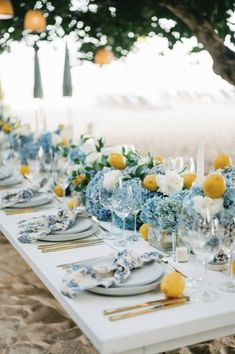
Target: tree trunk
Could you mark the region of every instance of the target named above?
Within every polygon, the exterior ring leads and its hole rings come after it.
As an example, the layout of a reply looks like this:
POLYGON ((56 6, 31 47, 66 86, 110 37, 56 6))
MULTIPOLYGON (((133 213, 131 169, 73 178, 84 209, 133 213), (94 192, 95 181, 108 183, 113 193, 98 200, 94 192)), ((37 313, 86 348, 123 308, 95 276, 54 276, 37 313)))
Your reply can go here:
POLYGON ((171 12, 176 16, 190 28, 197 38, 199 42, 203 44, 205 49, 209 52, 213 60, 213 66, 214 72, 233 85, 235 85, 235 53, 224 45, 223 41, 215 31, 209 21, 208 21, 198 12, 189 5, 182 0, 160 0, 160 4, 171 12))

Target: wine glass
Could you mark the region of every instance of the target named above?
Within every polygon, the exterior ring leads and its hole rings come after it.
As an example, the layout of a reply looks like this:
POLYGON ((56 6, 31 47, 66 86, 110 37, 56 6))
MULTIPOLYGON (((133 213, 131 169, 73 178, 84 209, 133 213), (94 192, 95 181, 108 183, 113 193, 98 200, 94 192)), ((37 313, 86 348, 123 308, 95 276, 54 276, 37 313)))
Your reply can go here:
POLYGON ((234 261, 232 255, 235 249, 235 218, 232 219, 232 220, 222 227, 221 226, 222 238, 223 250, 225 251, 228 256, 229 262, 229 281, 219 284, 219 289, 226 292, 235 293, 235 285, 234 274, 233 263, 234 261))
POLYGON ((113 197, 113 191, 111 190, 107 190, 103 185, 103 183, 101 183, 101 185, 99 189, 99 199, 100 203, 105 209, 110 210, 111 214, 111 233, 105 233, 103 238, 113 240, 115 239, 114 228, 114 215, 112 199, 113 197))
POLYGON ((192 157, 186 156, 187 157, 183 157, 183 168, 184 168, 186 173, 195 173, 195 166, 194 159, 192 157))
POLYGON ((135 182, 133 182, 130 187, 132 192, 133 198, 133 206, 132 213, 134 216, 134 230, 133 234, 128 237, 128 241, 136 242, 137 241, 141 238, 140 237, 137 231, 137 216, 141 209, 143 203, 142 198, 142 189, 141 182, 137 181, 135 182))
POLYGON ((131 188, 128 183, 124 182, 125 181, 120 180, 118 185, 116 189, 114 190, 112 198, 112 209, 118 217, 120 217, 122 221, 122 232, 120 235, 118 240, 116 240, 115 245, 119 247, 124 247, 128 244, 127 243, 125 232, 125 218, 132 212, 133 208, 133 196, 131 188))
POLYGON ((217 219, 212 219, 210 215, 209 211, 206 211, 206 217, 202 218, 200 222, 195 222, 191 234, 190 241, 192 249, 198 258, 202 261, 204 268, 204 272, 202 280, 203 289, 196 292, 193 296, 196 300, 200 300, 205 302, 214 301, 218 298, 218 294, 214 291, 209 288, 208 271, 208 264, 212 257, 218 252, 220 248, 219 231, 218 226, 219 224, 217 219))
POLYGON ((65 209, 66 207, 66 188, 68 187, 69 183, 69 176, 65 170, 63 169, 58 169, 56 172, 55 177, 55 181, 57 185, 61 186, 61 187, 63 191, 62 204, 65 209))

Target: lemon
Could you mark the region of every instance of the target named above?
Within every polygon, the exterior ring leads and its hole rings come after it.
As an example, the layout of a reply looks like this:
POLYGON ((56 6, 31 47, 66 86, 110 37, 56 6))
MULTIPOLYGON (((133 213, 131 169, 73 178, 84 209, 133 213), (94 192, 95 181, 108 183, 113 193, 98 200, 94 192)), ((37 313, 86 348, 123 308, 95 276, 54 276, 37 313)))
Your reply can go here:
POLYGON ((162 164, 164 163, 164 159, 160 156, 155 156, 154 155, 153 160, 159 163, 163 163, 162 164))
POLYGON ((202 188, 205 195, 211 198, 218 198, 222 196, 226 190, 226 185, 224 177, 218 174, 211 174, 205 177, 202 188))
POLYGON ((148 224, 144 224, 140 227, 139 231, 140 235, 144 238, 145 241, 149 241, 148 240, 149 227, 148 224))
POLYGON ((197 177, 195 173, 188 173, 183 176, 184 188, 189 189, 192 187, 193 182, 195 182, 197 177))
POLYGON ((3 123, 2 130, 6 133, 10 133, 12 129, 11 128, 9 124, 5 123, 4 125, 3 123))
POLYGON ((61 145, 65 146, 69 145, 69 142, 67 138, 65 136, 63 139, 62 137, 60 144, 61 142, 61 145))
POLYGON ((61 122, 58 126, 58 129, 64 129, 65 127, 66 126, 62 123, 61 122))
POLYGON ((148 175, 144 178, 143 183, 144 187, 149 190, 153 192, 154 192, 158 189, 157 180, 157 179, 156 175, 152 174, 150 175, 148 175))
POLYGON ((80 201, 79 198, 75 197, 74 198, 70 198, 67 202, 67 206, 70 210, 71 209, 78 207, 80 205, 80 201))
POLYGON ((126 165, 126 158, 120 153, 111 153, 108 158, 108 161, 111 166, 112 167, 120 170, 125 169, 126 165))
POLYGON ((225 154, 220 154, 214 159, 213 164, 215 170, 218 169, 222 169, 232 166, 232 160, 230 156, 225 154))
POLYGON ((86 176, 85 174, 81 174, 81 175, 76 176, 74 180, 73 179, 73 183, 74 187, 75 187, 85 181, 86 181, 86 176))
POLYGON ((54 189, 54 194, 55 192, 56 196, 61 197, 63 197, 64 193, 63 189, 60 185, 56 185, 54 189))
POLYGON ((28 165, 21 165, 19 171, 20 174, 25 175, 29 174, 30 170, 30 169, 28 165))
POLYGON ((164 292, 167 297, 178 297, 182 296, 186 285, 185 282, 185 278, 180 273, 176 272, 172 272, 165 275, 161 282, 160 288, 162 292, 164 292))

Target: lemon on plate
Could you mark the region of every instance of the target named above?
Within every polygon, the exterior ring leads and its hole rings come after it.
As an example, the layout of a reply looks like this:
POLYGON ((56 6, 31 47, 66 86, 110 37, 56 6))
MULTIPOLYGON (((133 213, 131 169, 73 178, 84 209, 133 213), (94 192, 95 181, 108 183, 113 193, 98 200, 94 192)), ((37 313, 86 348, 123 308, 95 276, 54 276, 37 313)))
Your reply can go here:
POLYGON ((158 187, 157 182, 157 176, 153 174, 149 174, 151 175, 147 175, 144 179, 143 182, 144 188, 148 189, 148 190, 153 192, 157 191, 158 187))
POLYGON ((197 177, 195 173, 188 173, 184 175, 183 178, 184 188, 189 189, 192 187, 193 182, 195 182, 197 177))
POLYGON ((205 177, 202 188, 205 195, 211 198, 219 198, 225 193, 226 189, 226 183, 224 177, 218 174, 210 174, 205 177))
POLYGON ((126 165, 126 160, 125 156, 124 156, 120 153, 111 153, 108 158, 108 161, 111 166, 112 167, 120 170, 125 169, 126 165))
POLYGON ((233 163, 232 164, 232 160, 230 156, 222 153, 218 155, 217 155, 214 160, 213 163, 214 169, 224 169, 228 167, 231 167, 233 163))
POLYGON ((161 291, 168 297, 171 298, 178 297, 182 296, 186 286, 185 277, 178 272, 172 272, 167 274, 166 274, 162 280, 160 286, 161 291))

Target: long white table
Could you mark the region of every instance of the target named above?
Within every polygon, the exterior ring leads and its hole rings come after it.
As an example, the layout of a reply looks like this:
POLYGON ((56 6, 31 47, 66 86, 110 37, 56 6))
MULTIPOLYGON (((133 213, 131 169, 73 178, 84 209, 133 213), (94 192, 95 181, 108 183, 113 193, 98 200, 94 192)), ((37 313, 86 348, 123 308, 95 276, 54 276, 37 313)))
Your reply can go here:
MULTIPOLYGON (((76 300, 69 299, 61 294, 60 287, 63 271, 55 266, 57 265, 98 256, 104 256, 114 251, 107 243, 91 247, 44 254, 37 248, 36 244, 22 244, 18 242, 17 237, 18 228, 17 221, 24 219, 28 219, 36 215, 51 213, 53 209, 39 212, 14 216, 6 216, 2 210, 0 216, 1 223, 0 228, 2 232, 13 246, 21 255, 28 264, 58 301, 64 309, 90 340, 100 353, 105 354, 121 353, 130 354, 154 354, 211 339, 228 335, 235 334, 235 299, 234 294, 219 292, 216 288, 218 283, 225 280, 226 274, 215 272, 210 272, 210 279, 213 286, 219 293, 218 301, 207 303, 191 303, 178 307, 146 315, 115 322, 111 322, 103 314, 104 309, 140 303, 149 300, 161 298, 162 294, 157 291, 142 295, 125 297, 110 297, 97 295, 86 292, 80 293, 76 300)), ((148 242, 140 241, 135 247, 136 251, 143 252, 150 249, 148 242)), ((190 273, 190 264, 177 264, 177 267, 186 273, 190 273)))

